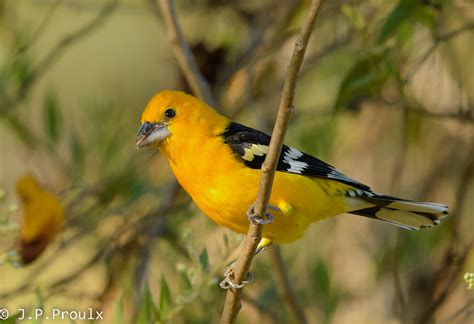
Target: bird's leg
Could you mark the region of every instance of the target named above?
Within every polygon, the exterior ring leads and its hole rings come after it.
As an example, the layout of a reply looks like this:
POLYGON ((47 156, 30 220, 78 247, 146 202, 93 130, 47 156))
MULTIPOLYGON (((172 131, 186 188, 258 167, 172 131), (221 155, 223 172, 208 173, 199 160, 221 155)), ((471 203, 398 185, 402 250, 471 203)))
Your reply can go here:
MULTIPOLYGON (((234 276, 234 262, 230 266, 224 273, 224 279, 220 283, 220 287, 224 289, 241 289, 244 285, 253 281, 254 277, 253 272, 247 272, 246 279, 239 283, 235 283, 232 281, 234 276)), ((263 225, 271 223, 274 219, 274 216, 269 212, 265 212, 265 220, 256 215, 254 210, 255 204, 252 204, 247 211, 247 215, 250 222, 257 225, 259 224, 263 225)), ((255 256, 256 255, 270 247, 272 244, 272 240, 268 238, 262 238, 259 243, 255 252, 255 256)), ((267 209, 279 212, 282 212, 280 208, 268 204, 267 209)))
POLYGON ((235 283, 232 281, 234 276, 234 265, 235 261, 230 266, 224 273, 224 278, 219 284, 221 288, 226 289, 232 289, 234 290, 243 288, 244 284, 250 283, 254 280, 254 276, 252 272, 248 272, 246 276, 246 277, 247 278, 239 283, 235 283))
MULTIPOLYGON (((269 212, 266 212, 265 219, 260 218, 254 211, 255 205, 253 203, 247 211, 247 215, 250 222, 254 224, 261 224, 263 225, 271 223, 274 219, 274 215, 269 212)), ((262 237, 255 252, 255 256, 256 255, 270 247, 272 244, 272 239, 268 238, 262 237)), ((267 209, 281 213, 283 211, 279 208, 271 205, 267 205, 267 209)))
MULTIPOLYGON (((245 280, 240 283, 235 283, 232 281, 234 274, 234 268, 235 260, 224 273, 224 278, 222 282, 221 280, 220 287, 226 289, 232 288, 233 289, 241 289, 244 285, 253 281, 254 277, 253 272, 248 272, 245 280)), ((255 252, 255 256, 261 252, 269 248, 272 244, 272 240, 268 238, 262 238, 259 243, 255 252)))
MULTIPOLYGON (((247 215, 250 222, 256 225, 260 225, 258 224, 265 225, 270 223, 274 220, 274 216, 271 213, 267 211, 265 214, 265 218, 262 218, 258 216, 255 212, 254 207, 255 209, 255 204, 252 204, 247 211, 247 215)), ((270 205, 268 205, 266 209, 276 211, 281 213, 282 212, 280 208, 270 205)))

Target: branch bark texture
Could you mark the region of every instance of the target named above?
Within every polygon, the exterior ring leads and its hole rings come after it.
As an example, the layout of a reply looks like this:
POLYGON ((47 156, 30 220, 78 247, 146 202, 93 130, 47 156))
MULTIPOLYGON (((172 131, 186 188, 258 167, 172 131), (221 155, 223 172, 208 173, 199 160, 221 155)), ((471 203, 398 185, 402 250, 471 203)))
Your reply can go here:
MULTIPOLYGON (((255 205, 255 213, 260 217, 266 213, 266 209, 270 199, 272 186, 276 168, 283 144, 290 115, 293 109, 293 101, 295 92, 297 77, 299 73, 310 36, 322 1, 320 0, 313 0, 310 5, 300 33, 296 41, 284 83, 277 116, 272 135, 268 154, 262 166, 262 175, 255 205)), ((257 247, 262 237, 263 225, 257 225, 250 223, 249 229, 240 256, 235 265, 233 275, 233 281, 239 283, 245 280, 250 267, 257 247)), ((242 289, 228 289, 223 312, 221 319, 221 324, 234 323, 236 319, 241 306, 240 299, 242 289)))
MULTIPOLYGON (((174 56, 183 74, 191 88, 194 94, 211 106, 217 108, 217 104, 214 99, 209 86, 207 82, 202 75, 200 71, 197 63, 190 48, 185 39, 178 21, 173 0, 160 0, 159 2, 168 34, 169 42, 174 53, 174 56)), ((153 5, 156 0, 150 0, 153 5)))
POLYGON ((279 283, 282 287, 283 297, 286 302, 289 306, 295 317, 299 323, 309 323, 305 315, 304 310, 298 301, 290 280, 287 269, 285 263, 281 254, 281 250, 279 246, 274 246, 270 252, 270 257, 272 261, 276 275, 279 279, 279 283))

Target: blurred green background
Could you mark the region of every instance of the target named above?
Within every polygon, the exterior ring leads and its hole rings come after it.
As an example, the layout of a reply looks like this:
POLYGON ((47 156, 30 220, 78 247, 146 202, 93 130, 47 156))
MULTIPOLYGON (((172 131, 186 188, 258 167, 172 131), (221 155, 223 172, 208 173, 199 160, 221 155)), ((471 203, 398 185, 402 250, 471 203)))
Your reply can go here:
MULTIPOLYGON (((226 292, 217 286, 227 265, 235 258, 235 251, 243 237, 211 223, 176 185, 166 160, 153 150, 136 151, 135 138, 141 112, 153 93, 167 88, 190 91, 174 59, 158 4, 151 0, 0 0, 0 190, 0 254, 0 308, 6 307, 13 316, 21 306, 28 311, 38 307, 83 310, 89 307, 105 311, 105 322, 216 323, 219 319, 226 292), (14 190, 18 177, 30 172, 61 199, 68 213, 65 226, 43 255, 29 267, 18 267, 10 258, 17 245, 22 211, 14 190)), ((463 279, 465 272, 474 272, 473 235, 474 231, 473 146, 474 98, 474 4, 468 0, 326 1, 318 18, 298 83, 295 110, 285 141, 338 167, 342 172, 371 186, 376 191, 407 198, 449 204, 452 215, 435 228, 412 232, 352 215, 343 215, 313 225, 302 239, 281 248, 293 286, 310 323, 468 323, 474 318, 474 296, 463 279)), ((186 37, 219 105, 218 110, 242 123, 269 132, 272 126, 289 57, 309 1, 263 1, 176 0, 177 14, 186 37)), ((254 261, 255 282, 246 287, 239 323, 289 323, 294 321, 266 251, 254 261)))

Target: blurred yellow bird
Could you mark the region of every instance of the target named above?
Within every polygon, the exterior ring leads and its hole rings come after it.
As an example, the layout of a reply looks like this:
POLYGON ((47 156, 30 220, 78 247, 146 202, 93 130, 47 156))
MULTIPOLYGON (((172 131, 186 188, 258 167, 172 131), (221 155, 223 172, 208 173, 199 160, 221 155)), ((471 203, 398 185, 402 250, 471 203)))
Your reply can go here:
MULTIPOLYGON (((141 126, 138 132, 136 144, 138 148, 149 146, 157 147, 166 156, 179 183, 189 194, 200 209, 215 222, 239 233, 247 233, 249 223, 245 213, 255 200, 261 175, 261 167, 269 148, 270 136, 259 131, 234 122, 218 113, 214 109, 192 96, 178 91, 167 90, 156 94, 147 105, 141 117, 141 126)), ((263 227, 263 238, 259 247, 263 248, 273 243, 285 243, 300 238, 311 223, 344 213, 350 213, 380 220, 413 230, 438 224, 440 219, 448 214, 447 206, 440 204, 417 202, 376 193, 367 186, 346 176, 329 164, 296 149, 285 145, 282 149, 274 180, 270 203, 273 208, 274 221, 263 227)))
POLYGON ((20 254, 22 263, 27 264, 32 262, 45 250, 47 246, 58 232, 64 221, 64 209, 56 196, 41 187, 35 178, 30 175, 27 175, 20 178, 17 183, 17 194, 21 201, 22 205, 22 223, 20 247, 20 254))

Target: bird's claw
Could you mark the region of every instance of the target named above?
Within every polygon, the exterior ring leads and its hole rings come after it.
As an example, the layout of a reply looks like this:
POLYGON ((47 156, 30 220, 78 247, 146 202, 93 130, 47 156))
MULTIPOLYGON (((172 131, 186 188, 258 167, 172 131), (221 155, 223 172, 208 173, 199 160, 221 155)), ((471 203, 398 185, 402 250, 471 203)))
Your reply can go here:
POLYGON ((245 284, 251 283, 254 279, 254 276, 252 272, 248 272, 246 276, 246 277, 247 278, 239 283, 235 283, 231 280, 234 276, 234 271, 233 267, 228 268, 224 273, 224 278, 219 284, 222 289, 230 289, 234 290, 241 289, 243 288, 245 284))
MULTIPOLYGON (((274 219, 274 215, 267 211, 265 213, 265 218, 262 218, 258 216, 255 212, 254 207, 255 209, 255 204, 252 204, 247 211, 247 215, 250 222, 256 225, 265 225, 271 223, 274 219)), ((277 207, 268 204, 267 209, 270 210, 276 211, 281 213, 281 209, 277 207)))
POLYGON ((270 247, 273 243, 271 239, 266 238, 262 238, 259 243, 255 252, 255 256, 260 253, 264 251, 270 247))

